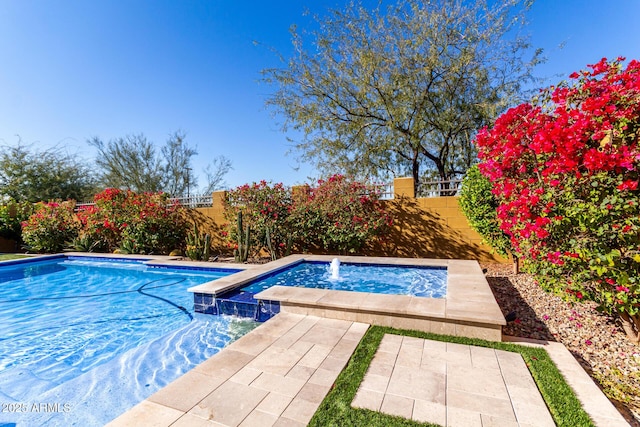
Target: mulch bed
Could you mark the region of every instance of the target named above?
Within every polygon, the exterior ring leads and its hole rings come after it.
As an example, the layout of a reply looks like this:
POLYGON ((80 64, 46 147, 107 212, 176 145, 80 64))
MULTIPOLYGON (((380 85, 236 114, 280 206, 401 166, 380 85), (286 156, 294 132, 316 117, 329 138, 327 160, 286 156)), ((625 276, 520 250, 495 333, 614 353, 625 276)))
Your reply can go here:
POLYGON ((596 311, 593 303, 572 304, 542 290, 530 275, 522 273, 514 275, 511 265, 499 264, 482 264, 482 268, 486 270, 486 276, 493 293, 505 316, 515 311, 515 319, 502 329, 506 335, 560 342, 573 354, 583 367, 595 380, 629 422, 634 426, 640 427, 640 347, 630 342, 623 331, 612 319, 596 311))

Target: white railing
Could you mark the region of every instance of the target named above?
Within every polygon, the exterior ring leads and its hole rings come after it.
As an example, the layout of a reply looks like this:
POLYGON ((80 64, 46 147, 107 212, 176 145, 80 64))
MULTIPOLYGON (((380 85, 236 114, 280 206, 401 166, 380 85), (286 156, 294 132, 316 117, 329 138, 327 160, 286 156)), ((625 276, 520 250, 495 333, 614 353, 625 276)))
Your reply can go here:
POLYGON ((170 198, 169 200, 173 202, 178 202, 180 205, 191 208, 206 207, 213 207, 213 199, 212 194, 205 194, 203 195, 193 195, 185 196, 170 198))
POLYGON ((389 183, 375 183, 367 184, 367 187, 369 187, 371 192, 373 192, 379 195, 379 199, 384 200, 390 200, 394 198, 394 187, 393 182, 389 183))
MULTIPOLYGON (((174 203, 178 203, 183 206, 190 208, 209 207, 213 207, 213 198, 211 194, 206 194, 204 195, 194 195, 177 197, 169 198, 169 202, 174 203)), ((92 206, 95 206, 95 203, 91 202, 84 203, 76 203, 75 212, 86 209, 92 206)))
POLYGON ((457 195, 462 183, 462 179, 457 179, 453 180, 441 181, 425 180, 421 180, 416 191, 416 197, 423 198, 430 197, 453 196, 457 195))
POLYGON ((93 202, 87 202, 83 203, 76 203, 74 210, 76 212, 81 211, 79 210, 84 210, 88 208, 97 205, 93 202))

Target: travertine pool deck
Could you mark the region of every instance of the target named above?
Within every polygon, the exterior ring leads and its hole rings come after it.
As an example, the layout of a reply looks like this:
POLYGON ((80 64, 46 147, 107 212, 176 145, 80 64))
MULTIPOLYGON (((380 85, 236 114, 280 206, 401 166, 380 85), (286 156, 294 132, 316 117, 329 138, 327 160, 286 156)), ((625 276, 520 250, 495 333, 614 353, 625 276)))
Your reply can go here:
MULTIPOLYGON (((267 301, 278 301, 282 312, 311 315, 405 329, 410 329, 442 334, 500 341, 505 320, 478 263, 471 260, 411 259, 404 258, 339 256, 341 262, 357 264, 374 264, 429 267, 445 267, 447 271, 447 289, 445 298, 429 298, 404 295, 393 295, 283 286, 274 286, 257 294, 255 298, 267 301)), ((330 263, 334 256, 307 255, 292 255, 287 257, 189 289, 192 292, 217 296, 229 290, 239 288, 267 274, 305 261, 330 263)))
MULTIPOLYGON (((250 426, 302 426, 307 424, 328 392, 369 326, 363 323, 286 313, 281 313, 234 343, 108 424, 113 427, 126 426, 173 426, 177 427, 250 426)), ((391 335, 386 335, 352 403, 353 407, 364 407, 417 420, 436 422, 444 426, 539 426, 554 425, 526 367, 518 354, 462 345, 391 335)), ((618 427, 628 425, 562 344, 536 341, 523 343, 545 348, 581 401, 598 427, 618 427)))

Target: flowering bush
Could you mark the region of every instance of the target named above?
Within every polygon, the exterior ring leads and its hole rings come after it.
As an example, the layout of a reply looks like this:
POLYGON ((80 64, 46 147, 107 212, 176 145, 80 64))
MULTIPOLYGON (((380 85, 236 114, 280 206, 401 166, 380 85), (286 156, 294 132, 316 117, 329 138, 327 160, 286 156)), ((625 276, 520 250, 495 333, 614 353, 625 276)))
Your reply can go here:
POLYGON ((391 224, 391 219, 389 215, 383 208, 379 200, 379 195, 372 191, 364 184, 347 178, 341 175, 334 175, 325 180, 319 180, 316 188, 310 188, 307 198, 301 197, 297 200, 292 212, 290 221, 298 244, 309 247, 315 247, 332 252, 347 253, 354 253, 361 249, 368 240, 383 233, 391 224))
POLYGON ((66 244, 77 236, 80 224, 73 212, 74 207, 72 202, 60 202, 52 201, 47 203, 38 203, 35 207, 35 211, 26 221, 22 223, 22 237, 25 244, 30 251, 39 252, 52 253, 61 251, 66 244))
POLYGON ((238 211, 242 211, 244 226, 251 226, 251 231, 249 244, 256 251, 263 249, 268 251, 273 260, 287 253, 290 248, 291 234, 289 228, 288 216, 292 206, 291 191, 281 183, 271 184, 263 180, 258 183, 246 184, 228 192, 225 201, 225 218, 229 223, 225 234, 229 241, 231 246, 235 246, 238 232, 236 222, 238 211))
POLYGON ((638 175, 640 152, 637 135, 640 128, 640 61, 630 61, 625 69, 621 58, 610 63, 604 59, 585 70, 571 75, 570 81, 544 91, 538 101, 513 108, 500 117, 492 128, 482 130, 477 137, 481 160, 480 169, 493 182, 495 194, 499 202, 497 213, 501 228, 509 235, 513 246, 527 262, 543 287, 578 301, 595 300, 601 309, 621 320, 624 331, 638 343, 640 339, 640 230, 638 175))
POLYGON ((168 253, 172 250, 183 246, 187 231, 188 223, 180 205, 169 202, 167 194, 161 193, 137 193, 110 188, 96 195, 94 199, 96 205, 78 212, 78 217, 82 225, 81 235, 99 243, 99 247, 108 250, 119 248, 129 253, 168 253))

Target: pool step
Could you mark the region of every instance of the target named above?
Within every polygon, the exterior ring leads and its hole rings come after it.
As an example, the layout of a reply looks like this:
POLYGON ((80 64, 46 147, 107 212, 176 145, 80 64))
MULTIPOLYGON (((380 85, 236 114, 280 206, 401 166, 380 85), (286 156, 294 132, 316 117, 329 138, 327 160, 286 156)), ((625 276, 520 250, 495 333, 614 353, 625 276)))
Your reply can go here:
POLYGON ((26 365, 26 367, 14 367, 3 371, 0 375, 0 392, 8 396, 16 401, 23 401, 27 400, 31 397, 41 394, 78 375, 80 370, 69 365, 49 357, 46 357, 36 362, 26 365), (55 378, 59 377, 54 381, 48 378, 55 378))
POLYGON ((239 317, 252 319, 256 321, 263 322, 276 315, 280 310, 280 304, 277 302, 258 300, 254 298, 255 293, 239 290, 234 290, 225 293, 217 297, 207 294, 194 293, 194 301, 195 311, 201 313, 217 315, 230 315, 239 317))

